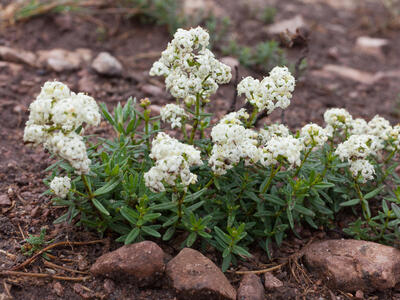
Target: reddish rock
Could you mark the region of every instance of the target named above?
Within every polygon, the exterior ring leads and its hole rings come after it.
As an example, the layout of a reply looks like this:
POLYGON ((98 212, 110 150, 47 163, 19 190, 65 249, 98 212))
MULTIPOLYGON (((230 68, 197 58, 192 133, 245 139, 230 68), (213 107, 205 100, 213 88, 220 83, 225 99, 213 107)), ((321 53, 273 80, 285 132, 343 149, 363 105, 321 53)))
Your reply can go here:
POLYGON ((266 273, 264 273, 264 285, 266 289, 266 290, 271 291, 275 290, 283 286, 283 282, 274 276, 272 273, 268 272, 266 273))
POLYGON ((155 97, 164 95, 164 89, 163 89, 160 87, 154 85, 148 84, 146 84, 141 87, 142 92, 146 94, 147 95, 151 96, 155 96, 155 97))
POLYGON ((261 282, 260 278, 256 275, 254 274, 246 274, 241 281, 239 288, 237 292, 237 299, 240 300, 263 300, 264 298, 264 289, 261 282))
POLYGON ((11 202, 8 196, 9 195, 3 194, 1 195, 0 196, 0 207, 7 207, 11 205, 11 202))
POLYGON ((165 268, 164 261, 164 253, 158 245, 150 241, 146 241, 138 243, 126 245, 114 251, 105 254, 98 258, 97 260, 90 269, 91 273, 96 276, 103 276, 122 281, 131 281, 141 286, 151 285, 162 276, 165 268))
POLYGON ((189 248, 184 248, 180 253, 167 264, 166 273, 170 281, 172 286, 176 291, 180 299, 194 299, 198 300, 227 299, 236 300, 236 291, 219 268, 210 260, 197 251, 189 248))
POLYGON ((350 292, 355 292, 358 290, 369 291, 378 290, 382 291, 394 287, 400 280, 400 250, 387 246, 371 242, 355 240, 329 240, 311 244, 305 251, 304 259, 310 269, 318 273, 332 288, 350 292))
POLYGON ((11 62, 20 63, 26 64, 30 66, 35 67, 37 66, 37 58, 35 54, 29 51, 27 51, 20 49, 12 48, 4 46, 0 46, 0 57, 2 60, 11 62))

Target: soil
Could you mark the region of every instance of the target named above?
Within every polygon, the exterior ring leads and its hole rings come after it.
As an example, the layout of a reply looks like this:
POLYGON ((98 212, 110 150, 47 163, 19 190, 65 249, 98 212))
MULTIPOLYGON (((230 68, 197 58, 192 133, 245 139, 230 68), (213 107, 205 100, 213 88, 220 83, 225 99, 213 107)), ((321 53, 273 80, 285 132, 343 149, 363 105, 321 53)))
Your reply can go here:
MULTIPOLYGON (((169 101, 168 95, 152 97, 145 93, 143 87, 146 83, 163 87, 162 82, 148 76, 148 70, 160 51, 165 48, 170 36, 166 28, 129 19, 117 14, 82 15, 78 14, 53 14, 35 18, 0 29, 0 45, 32 51, 60 48, 71 50, 78 48, 90 48, 95 55, 102 51, 108 51, 123 63, 125 73, 119 77, 100 77, 87 66, 78 71, 57 73, 20 64, 17 70, 0 67, 0 196, 8 194, 12 200, 12 205, 2 209, 0 220, 0 269, 8 269, 27 259, 21 253, 21 248, 28 234, 39 234, 42 227, 47 227, 47 240, 62 241, 86 241, 99 239, 96 234, 63 224, 55 226, 52 222, 63 213, 63 209, 52 207, 50 197, 42 194, 46 189, 42 181, 47 174, 44 170, 51 162, 50 156, 41 149, 34 149, 24 145, 22 141, 24 126, 29 114, 28 108, 45 81, 56 79, 68 84, 72 90, 79 91, 84 87, 98 101, 112 107, 119 101, 124 102, 130 95, 139 98, 150 96, 153 105, 162 105, 169 101)), ((307 35, 308 53, 302 46, 285 49, 290 61, 294 63, 306 53, 307 68, 297 79, 297 86, 290 106, 285 113, 285 121, 293 130, 309 122, 323 123, 323 111, 331 107, 345 107, 353 116, 369 119, 378 114, 388 119, 394 124, 399 121, 400 111, 399 95, 400 89, 399 78, 384 78, 372 84, 361 83, 335 75, 325 76, 317 71, 327 64, 343 65, 374 74, 390 71, 400 71, 400 30, 389 22, 389 12, 383 8, 379 1, 347 1, 289 0, 285 1, 264 1, 277 8, 276 22, 301 14, 309 26, 302 34, 307 35), (389 45, 382 56, 364 55, 354 48, 356 38, 361 36, 368 36, 388 39, 389 45)), ((175 295, 165 282, 158 288, 138 289, 135 285, 94 278, 78 283, 60 280, 10 276, 1 278, 0 294, 11 295, 17 299, 175 299, 175 295)), ((274 293, 267 294, 270 299, 349 299, 353 296, 336 290, 332 291, 311 274, 300 280, 291 273, 291 268, 284 267, 274 274, 284 282, 284 287, 274 293)), ((252 45, 276 37, 268 36, 264 30, 266 25, 254 18, 254 14, 238 0, 214 0, 232 20, 232 33, 240 42, 252 45)), ((59 247, 52 250, 55 262, 77 270, 85 270, 102 254, 119 247, 110 234, 104 242, 92 245, 59 247)), ((317 232, 304 228, 301 232, 303 239, 289 238, 280 249, 274 249, 274 261, 279 261, 302 248, 312 236, 337 238, 342 237, 334 232, 317 232)), ((234 91, 232 83, 219 90, 215 98, 215 113, 219 115, 228 111, 234 91)), ((400 290, 392 290, 364 296, 370 299, 400 299, 400 290)), ((51 268, 45 265, 43 259, 39 259, 24 270, 28 272, 51 273, 51 268)), ((265 258, 245 263, 239 267, 257 269, 265 258)), ((240 77, 249 74, 259 77, 264 75, 239 66, 240 77)), ((170 256, 175 255, 180 248, 169 245, 161 245, 170 256)), ((240 276, 226 273, 235 287, 239 285, 240 276)), ((280 119, 281 113, 274 113, 264 122, 272 122, 280 119)), ((57 274, 72 276, 80 275, 57 269, 57 274)), ((220 264, 218 256, 209 252, 209 257, 220 264)), ((263 1, 247 1, 251 7, 263 1)), ((253 253, 260 257, 265 255, 254 249, 253 253)), ((3 6, 11 1, 0 1, 3 6)))

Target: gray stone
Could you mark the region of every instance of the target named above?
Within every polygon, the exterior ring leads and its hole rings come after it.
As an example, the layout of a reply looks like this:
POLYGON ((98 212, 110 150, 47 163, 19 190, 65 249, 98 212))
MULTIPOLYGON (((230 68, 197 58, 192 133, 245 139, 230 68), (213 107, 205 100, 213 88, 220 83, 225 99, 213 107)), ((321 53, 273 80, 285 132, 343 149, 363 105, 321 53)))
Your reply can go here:
POLYGON ((113 56, 107 52, 101 52, 94 60, 92 63, 92 68, 98 73, 103 75, 114 76, 120 76, 122 73, 123 69, 121 63, 113 56))
POLYGON ((244 275, 241 281, 239 288, 237 292, 237 299, 240 300, 263 300, 264 298, 264 289, 260 279, 257 275, 253 274, 247 274, 245 275, 244 275))

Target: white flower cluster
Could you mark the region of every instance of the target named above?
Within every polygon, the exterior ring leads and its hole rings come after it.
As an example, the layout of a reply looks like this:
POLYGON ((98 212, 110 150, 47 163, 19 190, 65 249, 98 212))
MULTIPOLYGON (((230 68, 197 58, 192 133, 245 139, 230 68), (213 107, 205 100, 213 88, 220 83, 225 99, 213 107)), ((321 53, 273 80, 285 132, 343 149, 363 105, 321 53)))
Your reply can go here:
POLYGON ((261 141, 262 144, 265 144, 270 140, 275 137, 288 137, 290 134, 288 127, 282 124, 271 124, 265 129, 261 129, 259 132, 259 137, 261 141))
POLYGON ((350 164, 350 170, 352 173, 354 178, 360 178, 361 182, 365 183, 368 180, 372 180, 374 177, 375 171, 374 167, 368 160, 362 159, 357 159, 359 160, 351 161, 350 164))
POLYGON ((216 92, 219 84, 229 83, 232 75, 230 67, 218 61, 207 47, 209 43, 209 34, 200 27, 188 30, 178 29, 174 36, 173 40, 168 44, 167 49, 163 51, 160 59, 154 63, 150 71, 150 76, 164 76, 167 89, 170 91, 171 95, 178 99, 184 99, 185 103, 191 105, 195 103, 197 96, 206 99, 216 92))
POLYGON ((265 166, 267 166, 286 160, 289 164, 291 168, 295 165, 299 166, 301 162, 301 153, 303 146, 301 140, 295 138, 291 135, 284 137, 274 137, 269 141, 267 143, 263 149, 263 160, 260 162, 265 166))
POLYGON ((168 104, 164 106, 160 109, 160 114, 162 121, 171 123, 171 127, 173 128, 178 127, 176 128, 181 128, 183 119, 188 116, 183 108, 178 105, 174 104, 168 104))
POLYGON ((372 135, 363 134, 361 135, 354 135, 350 136, 348 140, 338 145, 337 149, 335 150, 335 154, 339 156, 339 157, 343 162, 346 158, 348 161, 359 159, 364 159, 371 155, 375 155, 380 148, 380 142, 377 137, 372 135))
POLYGON ((249 76, 243 79, 238 85, 237 89, 239 95, 244 94, 247 102, 249 102, 259 110, 257 111, 267 110, 267 113, 271 113, 274 109, 279 108, 286 109, 289 105, 295 85, 295 79, 291 74, 287 67, 275 67, 269 74, 269 76, 260 81, 249 76))
POLYGON ((211 134, 212 140, 214 144, 209 160, 209 164, 215 174, 222 175, 235 166, 241 159, 245 159, 246 164, 251 162, 255 163, 261 159, 261 153, 257 147, 258 143, 257 139, 258 135, 255 131, 248 129, 236 122, 240 122, 240 120, 236 118, 235 113, 231 113, 222 119, 220 123, 213 127, 211 134))
POLYGON ((369 130, 368 124, 364 119, 360 118, 355 118, 357 119, 353 119, 350 123, 349 129, 349 133, 352 135, 355 135, 368 134, 369 130))
POLYGON ((69 177, 65 176, 66 177, 54 177, 50 184, 50 187, 54 194, 61 198, 66 198, 66 197, 68 193, 71 188, 71 181, 69 177))
POLYGON ((380 139, 382 143, 387 140, 390 136, 390 131, 391 133, 392 127, 389 121, 378 115, 375 116, 375 117, 368 122, 368 133, 377 137, 380 139))
POLYGON ((197 182, 197 175, 190 172, 190 167, 196 165, 201 165, 202 163, 199 150, 196 150, 193 146, 181 143, 177 140, 161 132, 157 136, 153 141, 150 157, 155 160, 155 165, 149 171, 144 174, 145 183, 152 191, 157 192, 165 191, 164 183, 174 187, 178 183, 187 186, 196 182, 197 182))
POLYGON ((312 123, 305 125, 300 131, 300 138, 302 141, 305 147, 316 147, 323 146, 328 139, 328 134, 325 129, 316 124, 312 123))
POLYGON ((232 112, 224 116, 219 122, 221 124, 235 124, 240 125, 242 124, 242 120, 247 120, 249 117, 249 113, 248 115, 247 111, 243 108, 236 112, 232 112))
POLYGON ((326 123, 334 128, 343 128, 349 125, 352 121, 352 117, 348 111, 342 108, 333 108, 325 111, 324 115, 324 119, 326 123))
POLYGON ((98 106, 96 102, 93 98, 82 93, 75 94, 63 83, 54 81, 45 83, 35 101, 31 103, 29 120, 27 121, 24 133, 24 141, 36 144, 44 144, 44 147, 50 151, 57 154, 62 158, 68 161, 76 170, 76 174, 87 174, 89 170, 90 161, 87 156, 86 148, 82 137, 74 131, 83 124, 95 126, 99 124, 100 120, 100 115, 98 106))
POLYGON ((397 149, 399 148, 400 138, 400 124, 396 124, 392 129, 389 134, 390 139, 393 144, 397 149))

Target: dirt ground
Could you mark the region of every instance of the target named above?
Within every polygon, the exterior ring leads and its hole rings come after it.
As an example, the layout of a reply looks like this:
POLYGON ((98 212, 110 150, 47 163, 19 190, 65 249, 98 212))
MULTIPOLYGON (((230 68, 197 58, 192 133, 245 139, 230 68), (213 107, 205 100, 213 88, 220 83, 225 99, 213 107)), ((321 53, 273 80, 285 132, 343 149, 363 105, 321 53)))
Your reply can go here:
MULTIPOLYGON (((61 15, 54 14, 32 19, 17 25, 0 29, 0 45, 32 51, 60 48, 70 50, 81 48, 91 49, 95 55, 102 51, 108 51, 123 63, 125 73, 119 77, 102 77, 86 66, 77 71, 57 73, 20 64, 13 67, 0 65, 0 195, 9 194, 12 200, 12 206, 4 210, 0 216, 0 250, 0 270, 6 270, 26 259, 20 249, 27 234, 39 234, 41 227, 47 226, 48 238, 57 241, 86 241, 99 239, 98 235, 63 224, 55 226, 51 222, 63 213, 63 209, 51 207, 51 198, 40 195, 46 189, 42 181, 46 174, 44 170, 50 163, 49 155, 41 150, 27 147, 22 141, 24 125, 29 115, 28 108, 45 81, 56 79, 68 84, 73 91, 86 91, 98 101, 107 103, 109 108, 131 96, 138 98, 149 96, 152 104, 162 105, 169 101, 168 95, 154 96, 147 94, 143 86, 150 84, 163 87, 160 80, 148 77, 148 71, 157 54, 165 48, 170 37, 165 27, 141 24, 135 19, 128 20, 117 14, 113 15, 107 14, 87 17, 73 14, 61 15)), ((307 68, 298 79, 291 106, 285 112, 285 121, 293 130, 309 122, 322 123, 323 112, 329 107, 345 107, 355 116, 369 119, 378 114, 390 120, 393 125, 399 121, 400 111, 400 27, 388 25, 389 13, 378 1, 287 0, 283 1, 265 1, 277 8, 276 22, 301 14, 307 25, 304 33, 308 39, 308 53, 301 46, 287 49, 288 58, 294 63, 306 52, 307 68), (355 40, 361 36, 379 37, 388 40, 388 45, 382 55, 363 54, 355 48, 355 40), (325 65, 337 65, 350 67, 380 78, 371 83, 354 80, 326 71, 325 65), (385 76, 378 74, 395 74, 385 76)), ((173 292, 164 281, 160 287, 140 290, 132 284, 92 278, 81 282, 12 276, 0 278, 0 297, 10 294, 17 299, 176 299, 173 292)), ((284 287, 279 292, 270 294, 270 299, 351 299, 351 295, 338 291, 332 291, 310 273, 310 280, 297 281, 287 266, 274 274, 284 282, 284 287)), ((238 0, 215 0, 233 22, 232 31, 239 41, 252 45, 273 38, 266 33, 265 24, 255 19, 253 13, 238 0)), ((100 255, 120 246, 110 234, 103 242, 91 245, 57 247, 51 252, 56 261, 76 270, 86 270, 100 255)), ((280 249, 274 249, 274 260, 277 262, 298 250, 308 242, 311 233, 304 229, 304 240, 289 238, 280 249)), ((221 88, 215 97, 215 113, 220 114, 226 112, 233 97, 233 84, 221 88)), ((400 289, 364 296, 370 299, 400 299, 400 289)), ((24 271, 43 273, 51 272, 41 258, 28 267, 24 271)), ((317 238, 340 237, 336 232, 311 232, 317 238)), ((240 77, 249 74, 259 77, 263 75, 239 66, 240 77)), ((175 255, 179 249, 169 245, 161 245, 168 254, 175 255)), ((240 277, 228 273, 229 278, 237 288, 240 277)), ((280 119, 280 113, 275 113, 266 121, 271 122, 280 119)), ((57 269, 66 276, 79 275, 57 269)), ((253 267, 251 262, 241 267, 253 267)), ((209 256, 219 264, 218 258, 209 256)), ((260 3, 254 0, 249 5, 260 3)), ((10 1, 0 1, 4 5, 10 1)))

